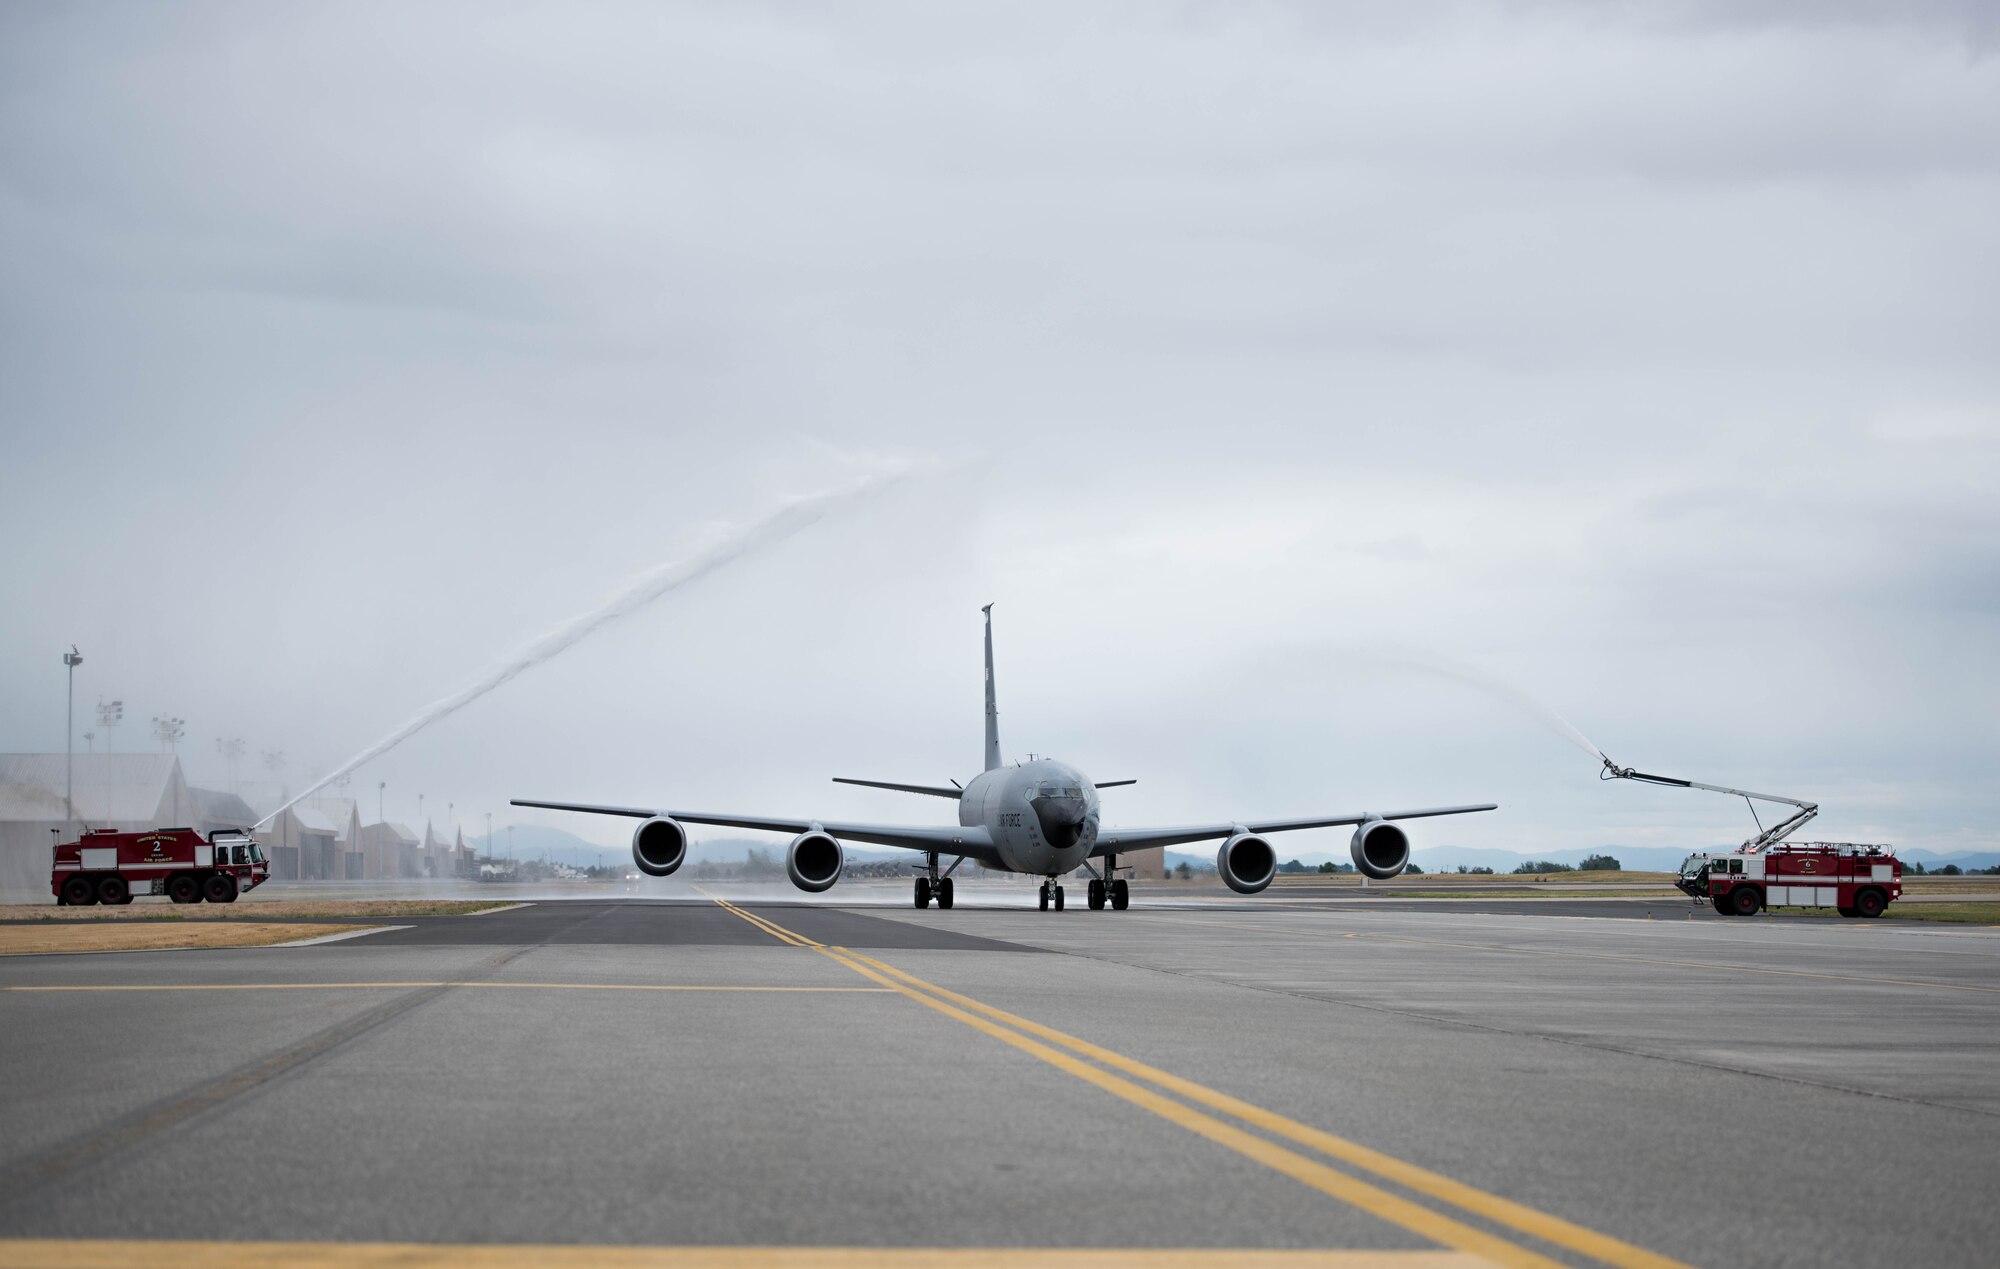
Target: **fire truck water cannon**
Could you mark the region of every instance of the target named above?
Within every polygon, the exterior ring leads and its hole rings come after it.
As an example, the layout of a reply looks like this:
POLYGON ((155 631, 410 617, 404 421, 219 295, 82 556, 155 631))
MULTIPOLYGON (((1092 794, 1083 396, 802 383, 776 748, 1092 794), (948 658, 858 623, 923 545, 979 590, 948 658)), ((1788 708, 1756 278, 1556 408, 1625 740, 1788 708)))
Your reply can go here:
POLYGON ((1902 865, 1887 845, 1828 842, 1788 842, 1787 837, 1817 816, 1819 805, 1798 799, 1640 772, 1605 759, 1601 780, 1625 779, 1669 787, 1701 789, 1744 798, 1760 831, 1731 852, 1691 854, 1682 864, 1675 885, 1696 901, 1707 900, 1720 914, 1748 916, 1770 906, 1832 907, 1843 917, 1877 918, 1902 892, 1902 865), (1792 815, 1766 828, 1755 810, 1756 800, 1795 807, 1792 815))

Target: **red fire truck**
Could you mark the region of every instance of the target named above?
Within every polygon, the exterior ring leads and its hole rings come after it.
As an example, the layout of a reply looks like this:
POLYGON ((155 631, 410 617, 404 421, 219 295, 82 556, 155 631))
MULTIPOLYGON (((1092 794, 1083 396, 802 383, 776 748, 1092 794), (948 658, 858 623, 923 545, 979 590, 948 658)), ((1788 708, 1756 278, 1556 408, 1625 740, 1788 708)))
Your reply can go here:
POLYGON ((1799 799, 1639 772, 1604 758, 1601 779, 1624 779, 1662 786, 1700 789, 1745 798, 1761 831, 1732 852, 1692 854, 1684 861, 1675 885, 1694 899, 1708 899, 1719 913, 1749 916, 1768 906, 1834 907, 1843 917, 1877 918, 1902 892, 1902 867, 1890 846, 1827 842, 1788 843, 1787 837, 1817 816, 1819 805, 1799 799), (1765 828, 1755 812, 1755 800, 1795 807, 1794 814, 1765 828))
POLYGON ((259 844, 241 829, 217 830, 204 837, 191 828, 181 827, 127 833, 109 829, 87 832, 77 841, 55 847, 50 887, 59 905, 127 904, 138 894, 167 895, 174 903, 229 902, 268 879, 270 866, 259 844))
POLYGON ((1902 866, 1890 847, 1849 843, 1778 843, 1759 850, 1740 849, 1724 853, 1691 855, 1683 864, 1676 885, 1693 898, 1707 898, 1719 913, 1749 916, 1768 906, 1833 907, 1844 917, 1877 918, 1902 892, 1902 866))

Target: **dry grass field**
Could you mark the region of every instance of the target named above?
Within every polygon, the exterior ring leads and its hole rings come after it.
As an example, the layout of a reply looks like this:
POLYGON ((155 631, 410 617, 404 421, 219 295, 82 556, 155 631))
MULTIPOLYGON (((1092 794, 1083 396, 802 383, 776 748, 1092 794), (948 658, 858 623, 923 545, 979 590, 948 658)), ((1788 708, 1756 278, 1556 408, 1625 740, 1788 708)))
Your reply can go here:
MULTIPOLYGON (((1675 874, 1663 872, 1607 871, 1525 875, 1509 874, 1461 874, 1454 872, 1406 874, 1389 881, 1370 881, 1369 888, 1401 893, 1407 890, 1437 890, 1488 895, 1499 889, 1528 891, 1536 895, 1550 890, 1599 890, 1624 888, 1637 892, 1672 888, 1675 874)), ((1272 887, 1321 886, 1362 889, 1362 878, 1356 873, 1329 874, 1327 873, 1279 874, 1272 887)))
POLYGON ((514 905, 508 900, 288 900, 220 905, 208 904, 175 905, 161 898, 146 898, 127 905, 71 907, 49 903, 0 906, 0 922, 101 920, 118 921, 149 921, 252 922, 278 919, 365 918, 468 915, 514 905))
POLYGON ((264 946, 369 928, 363 925, 286 923, 278 924, 232 921, 207 923, 28 924, 0 926, 0 955, 264 946))

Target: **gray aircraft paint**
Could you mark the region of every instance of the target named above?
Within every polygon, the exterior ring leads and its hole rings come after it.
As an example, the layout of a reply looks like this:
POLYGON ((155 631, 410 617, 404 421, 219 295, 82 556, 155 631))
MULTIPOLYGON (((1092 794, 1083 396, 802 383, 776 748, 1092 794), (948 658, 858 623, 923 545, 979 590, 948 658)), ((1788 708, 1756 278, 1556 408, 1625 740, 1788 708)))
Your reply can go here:
POLYGON ((989 603, 982 609, 985 619, 985 736, 984 771, 991 772, 1003 766, 996 722, 998 718, 993 650, 991 609, 993 605, 989 603))
MULTIPOLYGON (((1055 878, 1078 869, 1087 859, 1142 849, 1258 834, 1497 810, 1496 804, 1474 804, 1381 812, 1364 812, 1281 820, 1241 820, 1150 828, 1103 830, 1097 787, 1076 768, 1053 759, 1035 758, 1010 766, 1003 764, 998 737, 991 606, 985 606, 985 769, 958 792, 959 824, 952 828, 754 816, 664 808, 629 807, 514 799, 512 805, 805 835, 825 832, 836 839, 973 859, 990 868, 1055 878)), ((845 782, 944 796, 952 793, 931 787, 839 778, 845 782)))

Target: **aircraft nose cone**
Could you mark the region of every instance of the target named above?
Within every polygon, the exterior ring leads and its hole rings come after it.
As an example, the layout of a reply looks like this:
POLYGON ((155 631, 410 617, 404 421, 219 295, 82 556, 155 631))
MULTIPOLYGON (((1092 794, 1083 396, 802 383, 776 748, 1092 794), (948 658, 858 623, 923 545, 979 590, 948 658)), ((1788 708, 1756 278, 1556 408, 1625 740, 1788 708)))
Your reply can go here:
POLYGON ((1076 843, 1082 833, 1087 810, 1085 800, 1080 797, 1047 797, 1036 800, 1034 807, 1044 840, 1058 849, 1066 849, 1076 843))

